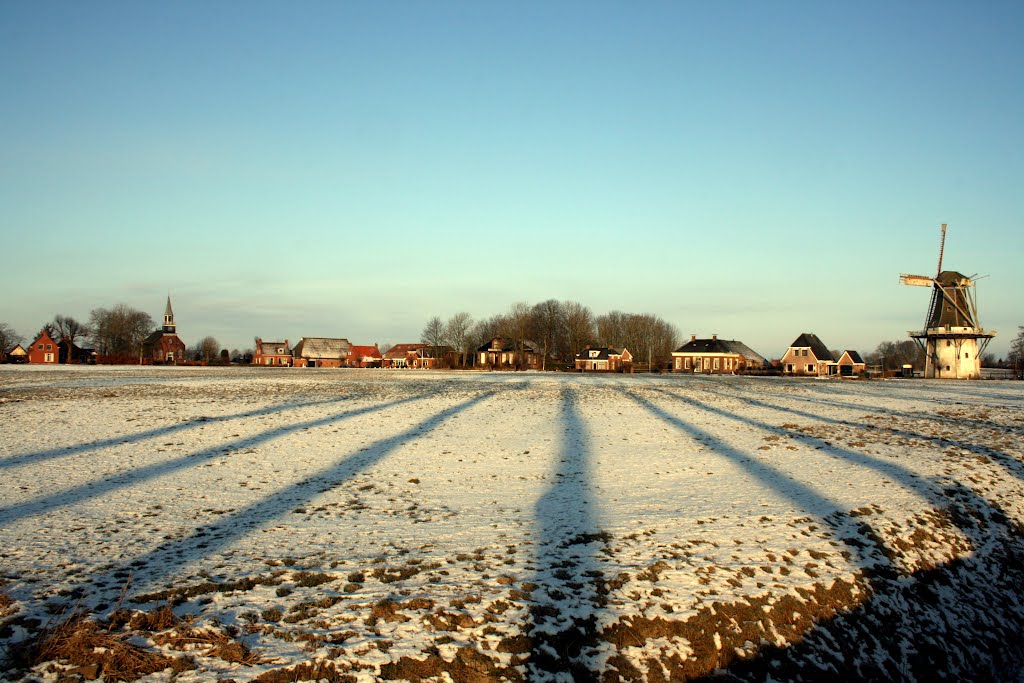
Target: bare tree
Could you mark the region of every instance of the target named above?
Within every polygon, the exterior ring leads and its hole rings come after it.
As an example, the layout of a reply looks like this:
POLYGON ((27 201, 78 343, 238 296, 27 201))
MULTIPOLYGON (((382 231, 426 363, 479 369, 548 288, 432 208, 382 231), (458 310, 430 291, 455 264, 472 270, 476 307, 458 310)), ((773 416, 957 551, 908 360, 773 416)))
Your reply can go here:
POLYGON ((562 306, 557 300, 549 299, 534 306, 532 313, 532 328, 541 345, 543 354, 542 361, 542 370, 546 370, 546 362, 558 345, 559 334, 564 325, 562 306))
POLYGON ((72 351, 76 339, 90 335, 90 330, 87 324, 81 323, 71 316, 66 316, 58 314, 54 317, 52 325, 58 336, 58 342, 66 347, 65 364, 70 364, 72 361, 72 351))
POLYGON ((509 337, 513 342, 517 355, 516 363, 517 367, 524 367, 526 358, 525 343, 528 338, 532 321, 532 310, 529 304, 525 302, 517 302, 512 305, 504 319, 504 336, 509 337))
POLYGON ((217 360, 220 347, 219 342, 213 336, 206 336, 197 342, 192 351, 193 358, 204 361, 208 363, 217 360))
POLYGON ((473 322, 469 312, 457 312, 445 323, 444 334, 447 344, 454 348, 460 355, 460 365, 465 368, 467 354, 471 353, 473 349, 472 339, 470 333, 473 322))
POLYGON ((564 360, 571 361, 575 354, 582 349, 584 345, 591 343, 595 338, 593 314, 589 308, 577 302, 571 301, 565 301, 562 305, 565 329, 565 337, 568 348, 568 356, 564 360))
POLYGON ((19 344, 23 343, 24 339, 19 335, 6 323, 0 323, 0 358, 2 358, 14 347, 19 344))
POLYGON ((426 324, 421 334, 421 342, 430 346, 432 357, 439 360, 440 349, 445 345, 445 325, 438 316, 433 316, 426 324))
POLYGON ((93 309, 90 314, 91 341, 99 354, 127 357, 134 357, 138 355, 144 340, 154 330, 154 323, 149 314, 123 304, 117 304, 111 309, 99 308, 93 309))
POLYGON ((1024 326, 1019 326, 1017 335, 1011 343, 1008 359, 1017 379, 1024 379, 1024 326))

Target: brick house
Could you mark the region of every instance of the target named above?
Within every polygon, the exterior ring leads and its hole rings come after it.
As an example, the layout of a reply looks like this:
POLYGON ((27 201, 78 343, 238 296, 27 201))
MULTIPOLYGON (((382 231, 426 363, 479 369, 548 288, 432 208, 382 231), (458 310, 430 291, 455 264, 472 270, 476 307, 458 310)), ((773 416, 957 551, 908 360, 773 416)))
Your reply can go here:
POLYGON ((142 354, 143 362, 149 364, 176 364, 186 360, 186 346, 176 333, 176 325, 170 299, 168 295, 165 310, 163 326, 149 335, 142 343, 142 354))
POLYGON ((839 376, 850 376, 859 375, 866 372, 866 363, 856 350, 844 350, 843 354, 837 362, 839 376))
POLYGON ((351 345, 346 338, 301 338, 292 351, 293 365, 297 367, 311 367, 334 368, 342 367, 348 360, 350 353, 351 345))
POLYGON ((790 346, 779 363, 784 374, 813 376, 828 375, 828 367, 836 362, 826 345, 813 333, 802 333, 790 346))
POLYGON ((537 344, 528 340, 523 341, 521 351, 513 340, 505 337, 496 337, 477 348, 476 356, 477 365, 491 367, 524 367, 530 369, 539 369, 541 365, 542 355, 537 344))
POLYGON ((59 350, 57 342, 54 341, 48 332, 45 329, 40 331, 39 336, 33 341, 28 350, 28 362, 32 364, 58 364, 59 358, 59 350))
POLYGON ((699 339, 693 334, 691 340, 672 353, 672 371, 682 373, 723 374, 738 374, 756 370, 762 370, 770 366, 769 362, 762 356, 740 341, 719 339, 715 334, 709 339, 699 339))
POLYGON ((287 339, 282 342, 266 342, 257 336, 253 358, 253 365, 264 366, 291 367, 293 359, 292 352, 287 339))
POLYGON ((382 364, 383 357, 377 345, 368 346, 364 345, 353 345, 350 349, 350 354, 347 363, 348 367, 365 368, 379 368, 382 364))
POLYGON ((452 365, 454 360, 454 351, 449 347, 445 346, 435 349, 429 345, 421 343, 396 344, 382 355, 381 367, 390 368, 434 369, 448 365, 452 365))
POLYGON ((606 372, 628 371, 631 369, 633 357, 626 348, 621 351, 608 347, 588 347, 576 355, 574 361, 575 369, 579 371, 606 372))

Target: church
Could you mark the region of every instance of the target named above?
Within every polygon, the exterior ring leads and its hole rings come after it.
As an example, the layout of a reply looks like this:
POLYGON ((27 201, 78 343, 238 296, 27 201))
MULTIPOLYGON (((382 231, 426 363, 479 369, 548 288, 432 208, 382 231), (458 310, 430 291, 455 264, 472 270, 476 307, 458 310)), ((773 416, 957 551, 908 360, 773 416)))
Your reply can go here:
POLYGON ((186 346, 176 333, 176 327, 170 298, 168 295, 162 329, 157 329, 144 340, 142 352, 142 363, 147 364, 175 364, 186 360, 186 346))

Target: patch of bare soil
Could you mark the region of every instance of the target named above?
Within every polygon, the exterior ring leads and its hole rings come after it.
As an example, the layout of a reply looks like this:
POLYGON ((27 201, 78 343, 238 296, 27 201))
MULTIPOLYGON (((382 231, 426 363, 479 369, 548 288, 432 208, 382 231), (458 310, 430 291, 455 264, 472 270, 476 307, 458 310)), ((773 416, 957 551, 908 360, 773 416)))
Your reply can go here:
POLYGON ((380 675, 383 680, 406 680, 414 682, 429 680, 436 680, 444 674, 461 683, 490 683, 501 680, 514 681, 523 681, 523 677, 516 669, 500 667, 494 660, 473 648, 465 647, 458 649, 455 657, 451 661, 447 661, 438 654, 432 653, 424 659, 416 659, 405 656, 395 662, 382 665, 380 675))

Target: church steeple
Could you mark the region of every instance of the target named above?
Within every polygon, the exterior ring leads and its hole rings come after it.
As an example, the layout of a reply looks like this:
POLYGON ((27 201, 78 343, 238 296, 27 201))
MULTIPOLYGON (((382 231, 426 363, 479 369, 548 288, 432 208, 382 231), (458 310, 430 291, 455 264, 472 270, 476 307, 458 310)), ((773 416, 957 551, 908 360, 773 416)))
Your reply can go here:
POLYGON ((164 333, 174 334, 176 331, 176 327, 174 320, 173 312, 169 295, 168 294, 164 317, 163 329, 164 333))

